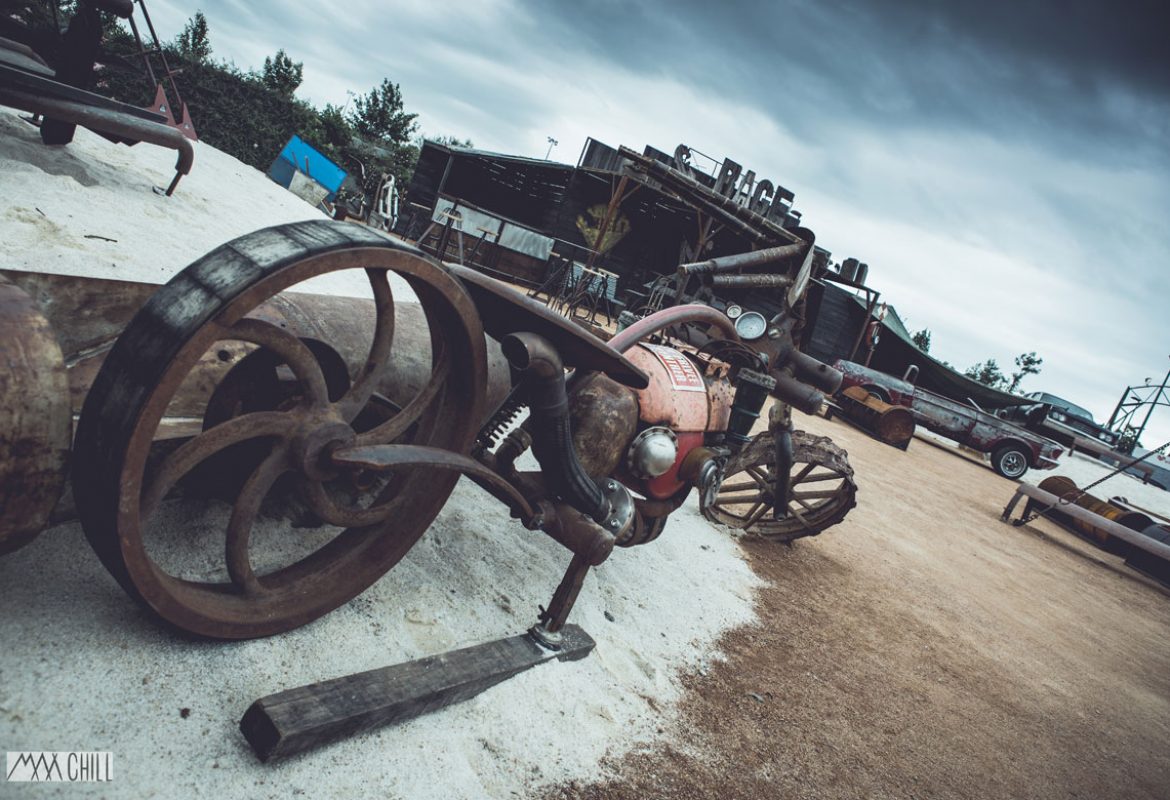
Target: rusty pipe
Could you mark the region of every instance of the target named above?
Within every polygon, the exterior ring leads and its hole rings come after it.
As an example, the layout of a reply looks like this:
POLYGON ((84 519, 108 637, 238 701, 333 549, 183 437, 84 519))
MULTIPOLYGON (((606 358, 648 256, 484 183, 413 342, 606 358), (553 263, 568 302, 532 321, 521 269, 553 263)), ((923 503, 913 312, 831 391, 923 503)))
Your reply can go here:
POLYGON ((589 476, 581 465, 573 444, 567 391, 562 360, 553 345, 544 337, 528 332, 507 334, 501 341, 503 353, 513 367, 522 373, 528 388, 533 451, 553 493, 601 523, 610 515, 611 506, 601 489, 589 476))
POLYGON ((843 373, 811 356, 796 350, 791 350, 788 357, 788 363, 793 369, 795 377, 802 382, 811 385, 827 394, 834 394, 839 389, 843 379, 843 373))
POLYGON ((678 266, 679 275, 698 275, 731 272, 770 265, 789 257, 799 255, 807 246, 803 241, 749 252, 718 257, 699 262, 694 262, 678 266))
POLYGON ((773 396, 807 414, 815 414, 821 407, 826 397, 821 391, 798 380, 785 370, 775 370, 769 373, 776 381, 776 386, 772 392, 773 396))
POLYGON ((725 338, 738 342, 740 338, 735 329, 734 322, 724 314, 703 304, 687 304, 660 310, 636 322, 614 336, 608 343, 615 351, 624 352, 644 338, 670 327, 690 322, 704 323, 718 328, 725 338))
POLYGON ((714 288, 740 289, 751 288, 788 288, 793 281, 789 276, 781 274, 750 274, 748 275, 716 275, 710 278, 710 285, 714 288))

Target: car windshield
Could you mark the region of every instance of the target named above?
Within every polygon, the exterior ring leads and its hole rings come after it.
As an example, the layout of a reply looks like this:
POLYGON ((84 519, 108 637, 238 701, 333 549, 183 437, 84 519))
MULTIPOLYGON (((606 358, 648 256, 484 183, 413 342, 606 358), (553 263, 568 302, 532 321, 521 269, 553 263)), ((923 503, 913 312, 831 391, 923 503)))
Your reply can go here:
POLYGON ((1063 409, 1072 415, 1084 418, 1093 422, 1093 417, 1091 413, 1085 409, 1075 405, 1059 397, 1045 393, 1037 393, 1037 398, 1041 401, 1063 409))

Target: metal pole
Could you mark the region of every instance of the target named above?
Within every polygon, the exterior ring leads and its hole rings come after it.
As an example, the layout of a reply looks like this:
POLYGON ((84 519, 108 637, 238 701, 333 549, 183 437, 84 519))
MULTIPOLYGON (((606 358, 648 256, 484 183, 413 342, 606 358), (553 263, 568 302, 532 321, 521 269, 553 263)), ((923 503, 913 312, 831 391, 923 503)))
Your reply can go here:
POLYGON ((1141 436, 1145 429, 1154 409, 1159 403, 1163 396, 1168 383, 1170 383, 1170 370, 1168 370, 1160 387, 1150 400, 1150 406, 1146 416, 1136 434, 1134 438, 1135 442, 1139 441, 1141 436))

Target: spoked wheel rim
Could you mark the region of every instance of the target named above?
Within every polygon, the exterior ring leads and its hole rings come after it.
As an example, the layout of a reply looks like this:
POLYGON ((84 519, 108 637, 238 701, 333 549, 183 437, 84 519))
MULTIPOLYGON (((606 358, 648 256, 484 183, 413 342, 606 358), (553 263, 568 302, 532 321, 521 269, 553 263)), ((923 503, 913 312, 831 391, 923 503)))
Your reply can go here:
POLYGON ((791 473, 792 495, 788 505, 788 517, 774 520, 772 510, 776 488, 773 441, 770 433, 764 432, 758 435, 728 462, 721 488, 710 505, 704 504, 701 510, 708 519, 770 540, 789 541, 817 534, 842 520, 856 502, 856 487, 845 451, 833 444, 830 439, 796 431, 793 435, 794 462, 791 473))
POLYGON ((433 521, 458 480, 457 474, 421 469, 397 475, 356 503, 338 502, 329 488, 346 477, 330 467, 328 455, 336 446, 403 441, 466 453, 477 430, 486 380, 484 339, 476 310, 460 284, 435 263, 376 234, 346 224, 304 223, 257 232, 224 246, 192 265, 156 294, 118 340, 88 398, 77 435, 75 487, 85 532, 105 565, 130 594, 171 625, 194 634, 219 638, 249 638, 277 633, 311 621, 356 596, 400 560, 433 521), (157 462, 151 460, 152 441, 181 383, 202 357, 227 340, 274 353, 293 374, 300 393, 279 408, 252 411, 212 424, 157 462), (333 399, 317 358, 305 343, 255 310, 269 298, 311 277, 346 269, 365 270, 376 301, 377 322, 368 353, 341 397, 333 399), (248 466, 224 528, 223 558, 228 580, 194 580, 168 571, 145 544, 153 515, 185 475, 244 441, 260 453, 248 466), (394 304, 387 276, 392 271, 407 280, 424 308, 432 346, 432 375, 412 400, 382 422, 356 430, 351 424, 370 402, 393 344, 394 304), (254 570, 250 538, 262 504, 279 480, 292 481, 317 519, 342 530, 299 559, 265 573, 254 570))

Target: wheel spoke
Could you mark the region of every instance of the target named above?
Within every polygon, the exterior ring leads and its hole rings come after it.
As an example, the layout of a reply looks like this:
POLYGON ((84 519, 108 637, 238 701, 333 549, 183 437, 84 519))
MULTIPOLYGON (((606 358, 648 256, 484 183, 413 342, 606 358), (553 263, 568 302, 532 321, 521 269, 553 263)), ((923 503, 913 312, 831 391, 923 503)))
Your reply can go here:
POLYGON ((736 504, 741 505, 758 502, 762 502, 766 501, 768 497, 768 493, 759 491, 757 487, 753 487, 758 491, 750 495, 745 495, 741 497, 733 497, 721 492, 717 497, 717 503, 721 505, 732 505, 736 504))
POLYGON ((340 508, 329 495, 323 483, 305 480, 306 490, 305 497, 311 510, 328 524, 340 527, 364 527, 384 521, 399 509, 399 504, 392 501, 380 504, 376 501, 368 508, 340 508))
POLYGON ((809 504, 801 497, 795 494, 794 493, 792 499, 797 503, 803 507, 808 511, 813 511, 814 507, 809 504))
POLYGON ((813 463, 807 463, 800 472, 791 479, 790 485, 794 486, 802 482, 809 475, 816 465, 813 463))
POLYGON ((750 510, 745 520, 744 527, 746 530, 756 523, 764 514, 769 509, 765 502, 761 501, 750 510))
POLYGON ((346 395, 336 405, 343 419, 350 423, 361 412, 376 389, 389 361, 395 330, 395 317, 394 304, 386 270, 366 269, 375 301, 376 318, 374 335, 366 361, 346 395))
POLYGON ((448 350, 444 345, 440 351, 429 382, 400 412, 390 419, 368 431, 358 435, 355 441, 355 445, 385 444, 394 442, 422 417, 439 395, 446 382, 450 368, 450 356, 448 350))
POLYGON ((277 479, 288 470, 287 454, 289 449, 287 444, 280 443, 253 472, 244 484, 234 505, 227 529, 225 547, 225 561, 231 581, 242 591, 248 594, 254 594, 263 590, 253 571, 249 553, 250 534, 256 517, 264 499, 277 479))
POLYGON ((276 354, 287 364, 300 383, 314 406, 320 407, 328 403, 328 390, 325 378, 318 361, 309 348, 298 338, 284 329, 265 321, 252 318, 243 318, 224 331, 223 339, 235 339, 259 345, 276 354))
POLYGON ((292 420, 283 412, 265 411, 246 414, 215 426, 186 442, 166 458, 155 472, 154 478, 143 493, 141 505, 142 520, 149 518, 159 503, 174 486, 177 481, 201 463, 214 455, 235 444, 253 439, 267 437, 283 437, 291 430, 292 420))
POLYGON ((769 477, 758 467, 750 466, 746 468, 747 473, 752 476, 761 487, 767 489, 770 485, 769 477))
MULTIPOLYGON (((844 476, 831 471, 822 474, 807 476, 798 482, 803 484, 826 481, 830 480, 843 479, 844 476)), ((794 486, 796 482, 794 481, 794 486)))
POLYGON ((753 480, 749 482, 743 482, 735 484, 723 484, 720 489, 720 493, 742 491, 752 489, 752 490, 760 488, 758 482, 753 480))
POLYGON ((792 498, 802 498, 808 500, 826 499, 837 496, 838 492, 836 489, 828 490, 792 492, 792 498))

